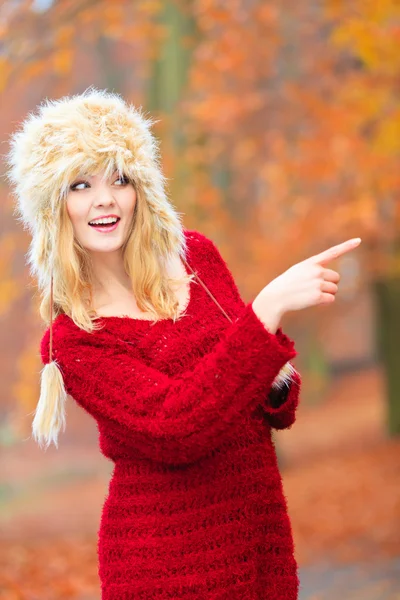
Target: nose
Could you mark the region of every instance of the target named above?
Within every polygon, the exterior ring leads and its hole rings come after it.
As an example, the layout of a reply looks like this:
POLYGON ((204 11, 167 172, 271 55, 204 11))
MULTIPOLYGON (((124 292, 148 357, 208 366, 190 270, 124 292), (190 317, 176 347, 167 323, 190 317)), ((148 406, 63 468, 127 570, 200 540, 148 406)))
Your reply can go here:
POLYGON ((95 195, 95 200, 94 204, 97 206, 103 206, 114 205, 115 201, 112 189, 106 184, 100 186, 95 195))

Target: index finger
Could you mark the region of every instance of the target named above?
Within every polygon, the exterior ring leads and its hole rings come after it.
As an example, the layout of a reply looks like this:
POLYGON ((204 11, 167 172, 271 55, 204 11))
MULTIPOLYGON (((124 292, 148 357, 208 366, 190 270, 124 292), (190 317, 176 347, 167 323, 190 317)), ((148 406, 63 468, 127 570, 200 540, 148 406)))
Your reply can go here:
POLYGON ((322 265, 356 248, 361 242, 361 238, 353 238, 340 244, 334 246, 316 255, 312 256, 309 260, 315 263, 318 263, 322 265))

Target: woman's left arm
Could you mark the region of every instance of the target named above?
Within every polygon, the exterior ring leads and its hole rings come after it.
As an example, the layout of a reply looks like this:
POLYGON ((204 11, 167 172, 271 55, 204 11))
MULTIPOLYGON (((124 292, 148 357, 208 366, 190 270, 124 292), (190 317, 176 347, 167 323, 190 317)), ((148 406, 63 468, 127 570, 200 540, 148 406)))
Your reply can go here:
MULTIPOLYGON (((262 404, 267 422, 275 429, 281 429, 288 428, 294 423, 296 415, 296 410, 298 405, 301 386, 301 377, 299 373, 290 362, 285 364, 274 381, 271 388, 262 404)), ((196 232, 198 237, 207 241, 212 251, 209 256, 215 263, 218 268, 218 276, 227 282, 227 289, 230 289, 234 302, 240 303, 244 302, 241 296, 240 292, 227 263, 214 242, 203 234, 196 232)), ((280 326, 275 334, 282 343, 291 342, 290 338, 283 332, 280 326)))

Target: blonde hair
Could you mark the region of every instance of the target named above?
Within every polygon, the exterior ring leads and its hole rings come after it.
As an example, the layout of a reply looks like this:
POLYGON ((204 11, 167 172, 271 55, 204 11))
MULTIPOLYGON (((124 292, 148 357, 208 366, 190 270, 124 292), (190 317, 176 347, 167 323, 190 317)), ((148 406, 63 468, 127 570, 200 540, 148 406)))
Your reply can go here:
MULTIPOLYGON (((45 99, 39 107, 38 114, 30 113, 22 124, 22 128, 11 136, 11 149, 7 158, 10 167, 7 176, 14 189, 17 203, 14 215, 33 236, 27 256, 31 274, 37 279, 41 295, 40 314, 52 333, 52 319, 63 313, 69 316, 79 328, 90 333, 99 329, 93 303, 93 272, 89 252, 76 240, 66 207, 66 198, 72 181, 82 173, 102 173, 106 179, 116 171, 134 185, 137 196, 135 211, 127 237, 121 249, 124 266, 132 284, 132 289, 139 308, 154 314, 154 322, 163 318, 178 319, 179 303, 172 289, 173 285, 191 281, 195 275, 187 273, 180 278, 169 277, 163 265, 172 257, 186 258, 186 242, 180 216, 168 199, 165 189, 166 180, 160 168, 159 144, 150 129, 155 121, 145 115, 142 109, 129 104, 118 94, 90 87, 82 93, 53 100, 45 99)), ((32 425, 33 437, 40 445, 54 443, 58 448, 57 437, 62 426, 65 430, 65 404, 67 396, 61 371, 52 354, 52 336, 50 337, 49 361, 41 371, 39 399, 32 425)))
MULTIPOLYGON (((95 322, 98 318, 92 306, 92 292, 93 276, 89 254, 79 243, 73 235, 73 229, 67 211, 64 207, 61 213, 60 235, 57 241, 55 271, 51 290, 44 289, 40 309, 41 318, 49 325, 57 314, 64 313, 70 316, 77 326, 89 333, 100 329, 95 322)), ((187 274, 179 278, 168 277, 163 271, 151 240, 154 240, 151 223, 145 221, 148 216, 148 211, 139 194, 130 230, 122 249, 125 269, 131 278, 132 288, 138 305, 141 310, 148 310, 155 314, 155 321, 159 318, 172 318, 174 322, 184 315, 179 313, 179 302, 171 288, 171 283, 174 285, 189 282, 194 278, 194 274, 187 274)), ((61 372, 56 359, 52 359, 52 348, 50 348, 49 363, 45 364, 41 372, 40 383, 41 392, 32 423, 32 435, 41 448, 45 444, 46 450, 52 441, 58 449, 57 437, 60 430, 65 431, 66 423, 65 408, 67 396, 61 372)))
MULTIPOLYGON (((186 274, 181 277, 170 277, 163 268, 162 254, 156 250, 162 242, 151 218, 148 207, 142 197, 140 186, 135 186, 137 198, 134 214, 127 237, 121 249, 124 267, 130 278, 133 292, 139 309, 154 314, 154 323, 159 319, 171 318, 175 322, 184 315, 179 315, 179 302, 171 287, 188 283, 194 278, 193 274, 186 274)), ((56 240, 56 246, 53 277, 53 318, 62 313, 68 315, 78 327, 90 333, 99 329, 96 323, 98 317, 93 307, 93 272, 90 254, 75 238, 72 225, 64 202, 61 208, 59 235, 56 240)), ((43 289, 40 307, 40 316, 49 326, 51 309, 50 292, 47 286, 43 289)), ((186 247, 184 246, 177 254, 186 259, 186 247)))

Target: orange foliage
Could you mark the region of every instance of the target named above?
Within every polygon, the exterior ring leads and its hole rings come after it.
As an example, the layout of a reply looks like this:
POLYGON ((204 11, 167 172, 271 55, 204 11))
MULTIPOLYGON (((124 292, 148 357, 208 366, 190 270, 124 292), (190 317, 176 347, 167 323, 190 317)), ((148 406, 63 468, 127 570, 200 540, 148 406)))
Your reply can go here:
MULTIPOLYGON (((232 1, 226 6, 218 0, 200 0, 194 4, 184 0, 173 0, 173 4, 195 24, 195 40, 191 41, 187 31, 182 31, 182 48, 191 54, 187 86, 168 128, 163 125, 163 139, 172 139, 178 118, 186 138, 186 151, 168 161, 172 176, 178 167, 190 173, 187 184, 182 183, 178 194, 200 204, 204 197, 220 197, 220 213, 230 206, 231 216, 225 217, 229 230, 239 229, 246 247, 251 248, 250 236, 260 238, 263 250, 259 258, 248 254, 247 258, 255 263, 268 256, 272 271, 289 266, 282 258, 271 264, 272 244, 285 249, 292 239, 293 231, 301 228, 298 245, 292 249, 292 262, 322 247, 324 231, 327 244, 355 235, 374 243, 374 254, 386 251, 380 241, 384 230, 384 240, 395 240, 400 225, 397 210, 399 183, 400 120, 397 77, 400 67, 399 3, 395 0, 355 0, 351 2, 329 0, 317 7, 307 2, 257 0, 244 8, 241 3, 232 1), (219 190, 205 194, 204 168, 209 172, 229 174, 219 190), (270 240, 271 223, 280 224, 279 235, 270 240), (319 239, 318 248, 314 248, 314 238, 319 239), (383 200, 387 209, 379 210, 383 200)), ((43 14, 30 10, 31 1, 10 12, 0 31, 0 38, 5 46, 2 86, 11 85, 20 75, 27 81, 44 76, 49 71, 63 78, 71 73, 78 58, 75 52, 80 36, 94 45, 100 36, 127 44, 121 62, 141 75, 160 51, 159 43, 170 34, 160 19, 166 4, 158 0, 131 3, 121 0, 115 2, 71 0, 53 5, 43 14)), ((215 237, 221 226, 216 211, 204 214, 205 229, 215 237)), ((215 178, 209 176, 207 188, 216 188, 215 178)))

